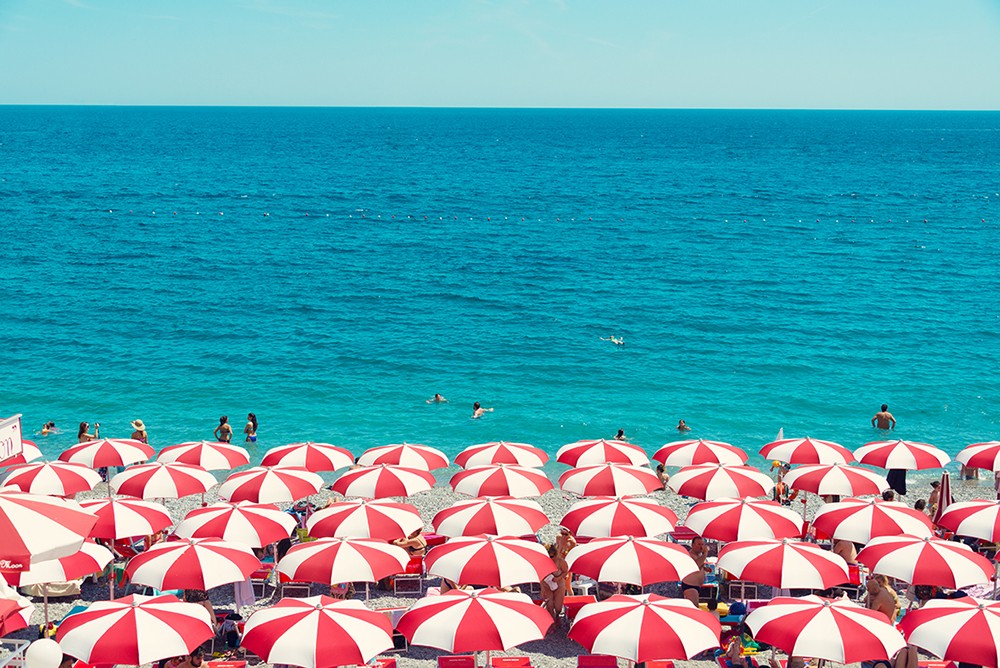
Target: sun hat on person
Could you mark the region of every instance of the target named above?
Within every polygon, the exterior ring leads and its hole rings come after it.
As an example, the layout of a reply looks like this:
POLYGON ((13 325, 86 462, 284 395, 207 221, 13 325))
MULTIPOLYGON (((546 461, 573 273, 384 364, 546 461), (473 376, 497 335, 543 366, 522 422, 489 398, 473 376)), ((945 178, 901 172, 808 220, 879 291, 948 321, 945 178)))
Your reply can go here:
POLYGON ((146 429, 144 424, 141 419, 138 419, 131 421, 131 425, 135 430, 140 431, 145 431, 146 429))

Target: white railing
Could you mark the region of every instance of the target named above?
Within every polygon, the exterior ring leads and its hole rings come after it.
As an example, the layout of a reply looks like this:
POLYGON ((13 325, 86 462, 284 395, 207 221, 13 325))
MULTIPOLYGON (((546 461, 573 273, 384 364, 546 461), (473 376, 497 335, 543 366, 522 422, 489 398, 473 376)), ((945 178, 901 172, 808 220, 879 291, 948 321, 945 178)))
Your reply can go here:
POLYGON ((6 639, 0 640, 0 668, 25 668, 25 653, 31 642, 26 640, 6 639))

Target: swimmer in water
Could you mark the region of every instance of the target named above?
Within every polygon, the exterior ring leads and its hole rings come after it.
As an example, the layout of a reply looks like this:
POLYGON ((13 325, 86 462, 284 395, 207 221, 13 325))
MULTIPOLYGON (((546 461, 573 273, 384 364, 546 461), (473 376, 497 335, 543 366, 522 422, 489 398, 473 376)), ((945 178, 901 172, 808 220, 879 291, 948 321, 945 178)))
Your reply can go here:
POLYGON ((493 412, 494 410, 492 407, 488 408, 482 408, 480 402, 476 401, 478 402, 474 402, 472 418, 477 419, 481 417, 484 413, 489 412, 493 412))
POLYGON ((447 403, 447 399, 443 397, 440 393, 436 393, 431 399, 426 400, 426 404, 439 403, 447 403))
POLYGON ((692 430, 685 422, 683 419, 680 419, 678 424, 676 428, 679 432, 684 432, 692 430))
POLYGON ((60 433, 60 430, 56 428, 56 425, 54 421, 49 421, 43 425, 41 431, 41 435, 55 434, 60 433))
POLYGON ((613 343, 618 346, 624 345, 624 341, 623 338, 619 338, 612 335, 609 338, 600 337, 600 340, 605 341, 609 341, 613 343))

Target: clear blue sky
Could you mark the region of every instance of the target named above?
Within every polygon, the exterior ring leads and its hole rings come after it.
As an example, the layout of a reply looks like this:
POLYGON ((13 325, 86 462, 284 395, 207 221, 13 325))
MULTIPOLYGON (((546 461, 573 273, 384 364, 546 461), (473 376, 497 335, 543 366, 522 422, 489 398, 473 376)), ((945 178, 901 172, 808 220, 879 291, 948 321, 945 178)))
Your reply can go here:
POLYGON ((991 0, 495 0, 0 0, 0 103, 107 104, 391 106, 1000 109, 1000 1, 991 0))

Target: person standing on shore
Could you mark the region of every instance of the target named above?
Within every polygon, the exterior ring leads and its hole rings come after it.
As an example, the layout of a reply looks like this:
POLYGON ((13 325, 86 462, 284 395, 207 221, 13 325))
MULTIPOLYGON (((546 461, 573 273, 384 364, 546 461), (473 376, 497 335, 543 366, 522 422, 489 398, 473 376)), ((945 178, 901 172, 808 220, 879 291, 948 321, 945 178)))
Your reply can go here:
POLYGON ((134 430, 131 435, 131 439, 140 441, 145 444, 148 444, 148 435, 142 419, 136 419, 130 423, 134 430))
POLYGON ((893 415, 888 410, 887 404, 882 404, 880 411, 875 414, 871 420, 872 426, 882 430, 887 430, 894 429, 896 425, 896 421, 893 415))
POLYGON ((706 575, 705 570, 705 565, 708 555, 708 549, 702 537, 699 536, 692 539, 689 551, 691 557, 695 562, 698 567, 697 571, 685 577, 681 582, 682 595, 696 606, 699 604, 700 588, 704 583, 706 575))
POLYGON ((220 416, 219 424, 212 433, 219 442, 228 443, 231 441, 233 433, 232 427, 228 422, 228 416, 220 416))
POLYGON ((246 436, 245 441, 248 442, 257 442, 257 433, 258 423, 256 415, 253 413, 248 413, 247 420, 247 424, 245 425, 244 432, 246 436))

